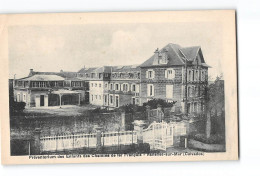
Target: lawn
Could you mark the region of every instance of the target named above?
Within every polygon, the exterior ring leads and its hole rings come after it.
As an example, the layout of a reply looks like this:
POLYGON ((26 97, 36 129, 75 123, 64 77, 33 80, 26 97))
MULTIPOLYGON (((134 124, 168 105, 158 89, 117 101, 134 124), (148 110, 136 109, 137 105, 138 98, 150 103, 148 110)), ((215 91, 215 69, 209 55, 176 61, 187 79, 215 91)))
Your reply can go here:
POLYGON ((57 106, 51 107, 45 107, 35 108, 37 107, 30 108, 26 108, 24 111, 25 115, 30 117, 33 116, 37 117, 38 116, 45 116, 45 115, 49 117, 50 116, 63 116, 61 117, 68 116, 81 116, 87 113, 88 110, 92 110, 96 108, 98 106, 90 105, 84 105, 80 106, 72 105, 64 105, 61 107, 57 106))

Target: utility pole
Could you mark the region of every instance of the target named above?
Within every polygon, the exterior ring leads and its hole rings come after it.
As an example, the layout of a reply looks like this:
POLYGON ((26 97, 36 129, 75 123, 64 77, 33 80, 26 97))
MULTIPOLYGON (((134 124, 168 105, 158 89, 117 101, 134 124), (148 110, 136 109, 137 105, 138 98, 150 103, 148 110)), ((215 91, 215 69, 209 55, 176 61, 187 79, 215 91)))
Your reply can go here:
POLYGON ((188 113, 187 104, 188 99, 187 98, 187 83, 188 85, 187 80, 188 76, 187 71, 187 60, 185 57, 185 109, 184 107, 185 115, 189 114, 188 113))

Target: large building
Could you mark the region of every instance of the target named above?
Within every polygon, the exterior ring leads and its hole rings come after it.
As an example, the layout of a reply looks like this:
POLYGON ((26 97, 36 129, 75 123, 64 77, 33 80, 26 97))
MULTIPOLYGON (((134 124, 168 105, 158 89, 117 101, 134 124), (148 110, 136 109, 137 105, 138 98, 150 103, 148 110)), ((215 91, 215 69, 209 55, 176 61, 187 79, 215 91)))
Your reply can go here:
POLYGON ((200 112, 203 108, 203 91, 206 84, 207 86, 208 65, 206 64, 200 47, 197 46, 193 47, 182 47, 178 45, 170 43, 161 49, 156 49, 152 57, 145 61, 144 63, 140 65, 141 69, 141 103, 147 102, 152 99, 163 99, 169 102, 176 101, 176 107, 178 107, 184 112, 190 113, 195 112, 200 112))

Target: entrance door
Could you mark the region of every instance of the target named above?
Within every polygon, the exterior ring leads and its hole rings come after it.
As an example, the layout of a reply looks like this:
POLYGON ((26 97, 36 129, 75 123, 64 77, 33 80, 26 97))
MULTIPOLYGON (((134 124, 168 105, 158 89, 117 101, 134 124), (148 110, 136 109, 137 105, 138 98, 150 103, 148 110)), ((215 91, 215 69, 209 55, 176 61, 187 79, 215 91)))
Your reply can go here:
POLYGON ((40 106, 44 106, 44 95, 40 95, 40 106))

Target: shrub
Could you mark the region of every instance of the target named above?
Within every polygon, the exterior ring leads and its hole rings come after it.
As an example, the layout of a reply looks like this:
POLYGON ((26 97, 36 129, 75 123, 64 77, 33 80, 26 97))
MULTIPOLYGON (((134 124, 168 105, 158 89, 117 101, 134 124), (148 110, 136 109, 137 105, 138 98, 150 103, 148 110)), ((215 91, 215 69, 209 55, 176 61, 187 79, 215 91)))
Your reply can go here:
POLYGON ((25 108, 26 103, 24 102, 20 102, 10 101, 9 107, 10 109, 10 113, 11 115, 16 113, 20 113, 23 112, 23 111, 25 108))
POLYGON ((170 103, 169 103, 162 99, 155 99, 148 101, 149 102, 143 104, 144 107, 148 106, 147 105, 151 107, 151 109, 156 109, 158 105, 158 104, 162 106, 163 108, 172 107, 176 102, 177 101, 170 103))
POLYGON ((225 137, 221 135, 212 135, 208 138, 207 139, 205 134, 197 134, 195 135, 189 136, 193 139, 203 143, 210 144, 221 144, 225 143, 225 137))

